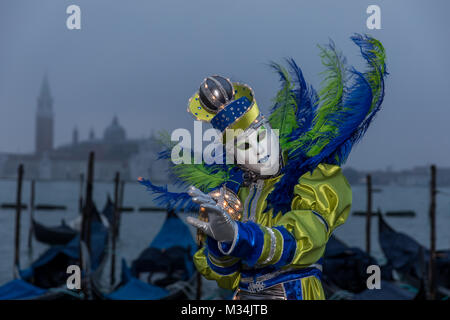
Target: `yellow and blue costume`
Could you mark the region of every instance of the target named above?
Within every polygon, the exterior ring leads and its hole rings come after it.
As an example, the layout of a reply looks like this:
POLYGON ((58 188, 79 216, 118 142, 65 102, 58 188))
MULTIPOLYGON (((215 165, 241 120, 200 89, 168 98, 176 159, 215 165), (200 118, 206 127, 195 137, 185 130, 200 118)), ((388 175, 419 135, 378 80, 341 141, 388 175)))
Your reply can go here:
MULTIPOLYGON (((276 63, 271 64, 280 76, 282 85, 275 99, 275 103, 268 120, 272 128, 278 129, 283 166, 278 174, 265 179, 253 176, 249 179, 240 166, 225 164, 176 164, 171 169, 172 173, 185 183, 196 187, 203 192, 209 192, 224 187, 237 196, 243 205, 242 213, 238 216, 236 237, 233 242, 218 242, 208 236, 202 249, 195 254, 194 261, 198 271, 208 279, 215 280, 221 287, 248 293, 247 298, 257 297, 264 298, 264 292, 270 292, 269 296, 287 299, 325 299, 320 279, 322 270, 321 261, 328 240, 335 229, 347 220, 352 200, 351 189, 340 168, 347 158, 353 145, 361 139, 381 105, 384 95, 384 79, 386 72, 384 48, 379 41, 369 36, 354 35, 351 39, 360 48, 361 54, 368 64, 368 71, 360 72, 353 68, 348 68, 341 53, 337 51, 333 43, 321 48, 322 63, 326 66, 324 87, 318 94, 305 80, 300 69, 292 59, 287 60, 289 70, 276 63)), ((216 108, 213 104, 207 108, 199 101, 199 92, 189 100, 188 110, 199 120, 209 122, 222 133, 227 129, 245 129, 262 119, 251 88, 243 84, 233 83, 234 97, 216 108)), ((158 194, 157 200, 176 209, 190 210, 198 209, 187 193, 169 193, 167 188, 153 185, 149 180, 141 179, 141 183, 154 193, 158 194)), ((161 153, 161 158, 169 158, 171 153, 169 148, 161 153)))
POLYGON ((327 241, 334 229, 345 222, 349 213, 352 197, 350 187, 338 166, 321 164, 311 173, 305 173, 295 187, 290 212, 273 215, 273 209, 267 210, 267 197, 273 190, 280 177, 257 181, 251 188, 240 188, 238 195, 244 205, 244 211, 239 226, 238 238, 233 249, 222 244, 222 250, 218 250, 218 242, 208 237, 207 246, 197 252, 194 257, 194 262, 197 268, 207 279, 216 280, 220 287, 232 290, 239 289, 249 291, 256 291, 282 283, 287 299, 325 299, 320 281, 321 273, 321 260, 327 241), (222 254, 227 251, 228 255, 222 254))

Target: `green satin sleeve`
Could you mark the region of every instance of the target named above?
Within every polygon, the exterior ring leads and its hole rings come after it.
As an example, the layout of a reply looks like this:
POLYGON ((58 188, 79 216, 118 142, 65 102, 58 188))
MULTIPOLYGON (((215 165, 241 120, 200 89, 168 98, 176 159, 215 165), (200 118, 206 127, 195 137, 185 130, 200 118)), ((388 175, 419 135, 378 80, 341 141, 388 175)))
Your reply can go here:
POLYGON ((193 261, 196 268, 206 279, 211 280, 215 280, 220 287, 226 289, 231 290, 235 290, 238 286, 240 279, 240 273, 241 272, 237 271, 231 274, 224 275, 216 272, 208 265, 207 258, 204 251, 205 249, 204 247, 196 252, 193 258, 193 261))
MULTIPOLYGON (((304 174, 300 179, 294 190, 294 197, 291 207, 292 210, 283 215, 277 222, 275 226, 283 226, 294 236, 296 243, 296 248, 294 256, 290 264, 292 266, 304 267, 314 263, 322 257, 329 237, 334 229, 345 222, 349 214, 352 199, 352 195, 350 187, 342 172, 340 167, 334 165, 320 164, 313 172, 304 174)), ((281 254, 283 247, 277 245, 276 252, 271 263, 274 263, 281 254)), ((277 240, 277 244, 281 243, 277 240)))
POLYGON ((347 220, 350 210, 352 202, 352 193, 351 188, 340 167, 335 165, 321 164, 311 173, 306 173, 300 178, 299 183, 295 186, 294 191, 295 195, 291 206, 293 210, 312 210, 322 218, 326 224, 327 232, 328 237, 333 231, 347 220))

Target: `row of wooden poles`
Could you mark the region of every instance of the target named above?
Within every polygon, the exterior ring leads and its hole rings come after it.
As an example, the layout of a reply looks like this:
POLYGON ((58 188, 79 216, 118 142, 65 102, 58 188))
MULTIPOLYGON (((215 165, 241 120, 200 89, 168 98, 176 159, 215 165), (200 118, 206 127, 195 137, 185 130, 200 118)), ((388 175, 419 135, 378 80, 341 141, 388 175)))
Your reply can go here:
MULTIPOLYGON (((80 235, 80 268, 86 263, 82 260, 84 256, 82 253, 84 245, 88 252, 91 253, 90 242, 91 244, 91 229, 92 217, 91 213, 94 205, 93 198, 94 156, 94 152, 90 152, 88 163, 86 188, 84 202, 82 196, 83 192, 84 174, 80 174, 80 185, 79 210, 82 215, 82 223, 80 235)), ((111 227, 112 243, 111 256, 110 284, 112 288, 116 281, 115 269, 116 261, 116 245, 119 234, 120 218, 121 209, 123 206, 124 182, 120 180, 120 173, 116 172, 114 180, 114 214, 113 223, 111 227)), ((22 186, 24 170, 23 164, 20 164, 18 168, 16 204, 15 227, 15 243, 14 266, 14 278, 19 278, 20 244, 20 238, 22 199, 22 186)), ((33 234, 32 227, 33 212, 35 192, 35 181, 31 180, 30 211, 30 226, 28 238, 28 249, 32 250, 32 238, 33 234)), ((86 276, 82 287, 87 299, 92 298, 92 292, 90 284, 90 277, 86 276)), ((197 272, 197 283, 196 298, 198 301, 201 297, 201 275, 197 272)), ((84 271, 88 273, 89 269, 84 271)))
MULTIPOLYGON (((82 194, 84 175, 81 175, 80 193, 79 202, 79 210, 82 215, 82 223, 80 233, 80 269, 85 265, 83 250, 83 245, 91 255, 91 230, 93 206, 94 206, 93 197, 94 163, 94 152, 90 152, 88 162, 86 188, 84 202, 82 194)), ((120 213, 123 202, 124 181, 120 181, 120 173, 116 172, 114 180, 114 211, 113 222, 111 227, 112 245, 110 284, 114 286, 115 280, 116 241, 119 235, 120 213), (120 196, 119 193, 119 185, 120 187, 120 196)), ((20 240, 21 220, 22 198, 22 189, 24 170, 23 164, 20 164, 18 168, 16 200, 15 231, 15 238, 14 245, 15 249, 14 256, 14 278, 19 278, 20 252, 20 240)), ((33 224, 33 215, 35 192, 35 182, 33 179, 31 183, 30 208, 30 227, 28 237, 28 247, 30 251, 32 250, 33 224)), ((90 281, 84 281, 83 287, 87 298, 91 297, 90 281)), ((84 271, 88 273, 89 269, 84 271)))
MULTIPOLYGON (((436 185, 436 166, 431 164, 430 171, 430 176, 431 174, 429 189, 430 187, 430 201, 429 210, 430 232, 430 254, 428 264, 428 284, 426 288, 426 293, 427 299, 434 300, 436 297, 436 274, 435 270, 436 250, 436 196, 437 192, 436 185)), ((372 187, 372 179, 370 174, 366 176, 367 194, 366 228, 366 251, 369 255, 371 251, 371 228, 372 206, 372 196, 374 191, 372 187)))

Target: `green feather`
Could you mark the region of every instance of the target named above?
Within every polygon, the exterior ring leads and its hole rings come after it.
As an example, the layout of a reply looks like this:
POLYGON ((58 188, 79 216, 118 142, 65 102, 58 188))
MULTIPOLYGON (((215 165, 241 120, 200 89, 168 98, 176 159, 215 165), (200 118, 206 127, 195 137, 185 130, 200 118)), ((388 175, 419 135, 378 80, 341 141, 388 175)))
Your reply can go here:
POLYGON ((322 88, 319 93, 319 106, 315 117, 313 121, 313 127, 301 138, 291 142, 289 146, 290 153, 300 147, 305 148, 308 144, 310 147, 307 156, 312 157, 318 154, 330 142, 330 137, 337 133, 338 128, 328 121, 329 117, 342 109, 342 101, 344 93, 345 82, 347 77, 346 72, 345 59, 341 53, 336 50, 333 43, 326 47, 318 46, 320 50, 320 55, 322 63, 327 69, 320 74, 324 76, 322 83, 322 88))
POLYGON ((380 41, 374 38, 369 38, 366 40, 373 45, 374 49, 372 50, 368 50, 368 52, 373 54, 374 56, 369 63, 371 67, 368 72, 367 70, 364 74, 370 85, 372 90, 373 98, 370 112, 376 107, 378 102, 381 97, 382 93, 382 87, 381 82, 386 72, 385 67, 385 61, 386 57, 384 48, 380 41))
POLYGON ((274 63, 272 64, 278 72, 282 74, 283 84, 282 88, 278 92, 273 102, 274 104, 273 111, 269 118, 269 122, 272 128, 279 130, 280 144, 281 148, 283 149, 287 148, 288 138, 292 131, 298 128, 296 117, 297 106, 294 92, 293 91, 293 84, 291 83, 291 79, 286 69, 278 64, 274 63))
POLYGON ((217 166, 206 166, 203 164, 183 164, 174 165, 171 170, 179 179, 188 184, 196 187, 204 192, 207 192, 213 189, 218 187, 222 184, 229 179, 229 168, 227 171, 223 170, 217 166))
MULTIPOLYGON (((190 163, 171 164, 169 171, 182 183, 195 186, 196 187, 204 192, 207 192, 221 185, 229 179, 229 171, 234 166, 227 166, 225 169, 223 166, 213 165, 208 166, 203 163, 198 164, 194 164, 192 158, 190 163)), ((171 158, 171 151, 174 146, 177 145, 177 142, 171 141, 171 137, 167 131, 159 131, 157 140, 164 148, 165 152, 165 156, 171 158)), ((183 150, 183 154, 185 152, 190 153, 190 150, 183 150)))

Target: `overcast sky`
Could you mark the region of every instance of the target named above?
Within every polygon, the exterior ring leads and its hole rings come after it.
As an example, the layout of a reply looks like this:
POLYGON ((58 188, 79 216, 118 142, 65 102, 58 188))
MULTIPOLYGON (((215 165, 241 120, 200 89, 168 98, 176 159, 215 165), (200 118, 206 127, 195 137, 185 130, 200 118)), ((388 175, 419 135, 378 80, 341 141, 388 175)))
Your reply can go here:
POLYGON ((234 0, 222 1, 190 0, 129 0, 125 1, 91 0, 1 0, 0 5, 0 152, 30 152, 34 150, 34 138, 36 102, 43 76, 47 71, 54 100, 55 126, 55 145, 69 143, 75 125, 80 129, 80 139, 86 139, 91 127, 99 137, 116 114, 130 137, 142 137, 160 129, 193 128, 192 118, 186 111, 187 101, 206 75, 221 74, 246 83, 254 88, 258 103, 266 112, 278 88, 278 78, 266 65, 271 60, 279 61, 292 56, 303 70, 306 78, 318 89, 320 84, 321 65, 316 44, 325 44, 331 37, 347 57, 349 63, 361 68, 363 60, 349 38, 354 33, 369 33, 382 41, 387 51, 388 77, 383 108, 363 140, 353 151, 347 164, 360 169, 392 168, 397 169, 433 163, 442 166, 450 166, 450 141, 449 134, 450 102, 449 23, 450 1, 336 1, 234 0), (381 6, 382 30, 367 30, 366 25, 366 9, 371 3, 381 6), (66 9, 71 3, 81 7, 81 30, 68 30, 66 26, 66 9))

